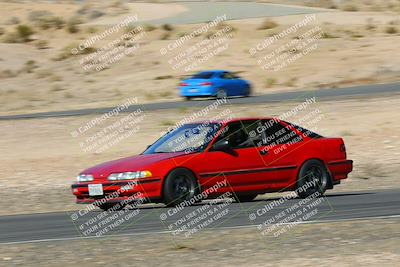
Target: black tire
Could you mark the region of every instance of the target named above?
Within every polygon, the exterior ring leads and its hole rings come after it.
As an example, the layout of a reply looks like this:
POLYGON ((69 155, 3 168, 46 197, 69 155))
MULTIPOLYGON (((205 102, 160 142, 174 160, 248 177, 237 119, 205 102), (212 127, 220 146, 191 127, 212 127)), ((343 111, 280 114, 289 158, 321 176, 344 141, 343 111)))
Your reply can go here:
POLYGON ((198 189, 198 184, 196 179, 194 175, 188 169, 179 168, 170 172, 170 173, 166 178, 163 188, 163 197, 164 203, 168 206, 175 206, 184 201, 189 200, 195 196, 199 190, 198 189))
POLYGON ((220 99, 225 98, 227 97, 227 93, 224 89, 220 88, 219 90, 218 88, 216 95, 216 99, 220 99))
POLYGON ((193 98, 191 97, 185 97, 186 102, 187 101, 189 101, 193 98))
POLYGON ((249 85, 247 89, 247 91, 245 95, 245 97, 247 97, 251 96, 252 90, 251 86, 249 85))
POLYGON ((321 161, 317 160, 307 160, 303 165, 300 170, 298 175, 297 186, 296 190, 300 198, 306 198, 314 194, 317 196, 320 196, 324 194, 328 186, 330 177, 328 172, 325 166, 321 161))
POLYGON ((124 208, 124 204, 123 206, 122 203, 117 202, 115 203, 106 203, 98 205, 98 207, 104 211, 113 210, 122 210, 124 208))
POLYGON ((235 195, 234 198, 237 202, 250 202, 254 200, 257 196, 259 194, 252 194, 248 195, 235 195))

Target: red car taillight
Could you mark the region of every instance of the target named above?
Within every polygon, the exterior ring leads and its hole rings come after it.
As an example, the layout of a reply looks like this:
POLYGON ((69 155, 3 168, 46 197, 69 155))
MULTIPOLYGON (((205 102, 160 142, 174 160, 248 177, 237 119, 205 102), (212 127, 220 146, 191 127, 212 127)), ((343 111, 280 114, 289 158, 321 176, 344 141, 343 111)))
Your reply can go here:
POLYGON ((346 149, 344 144, 341 144, 340 146, 340 150, 343 154, 344 152, 344 157, 347 158, 347 156, 346 149))
POLYGON ((186 83, 183 82, 179 83, 179 86, 183 87, 189 85, 186 83))
POLYGON ((346 152, 346 149, 344 144, 341 144, 340 147, 340 151, 342 152, 346 152))
POLYGON ((210 82, 204 82, 199 84, 201 85, 199 86, 210 86, 213 84, 210 82))

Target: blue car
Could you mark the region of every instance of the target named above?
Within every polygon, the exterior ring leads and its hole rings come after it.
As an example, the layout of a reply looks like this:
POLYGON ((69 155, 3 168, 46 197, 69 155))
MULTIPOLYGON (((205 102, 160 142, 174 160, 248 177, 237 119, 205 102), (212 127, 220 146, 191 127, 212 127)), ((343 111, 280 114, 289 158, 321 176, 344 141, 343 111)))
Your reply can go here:
POLYGON ((179 85, 180 95, 188 100, 195 97, 212 97, 221 98, 233 96, 249 96, 251 92, 251 86, 249 82, 240 78, 232 73, 228 71, 218 70, 212 71, 206 71, 200 72, 192 76, 191 78, 183 80, 179 85))

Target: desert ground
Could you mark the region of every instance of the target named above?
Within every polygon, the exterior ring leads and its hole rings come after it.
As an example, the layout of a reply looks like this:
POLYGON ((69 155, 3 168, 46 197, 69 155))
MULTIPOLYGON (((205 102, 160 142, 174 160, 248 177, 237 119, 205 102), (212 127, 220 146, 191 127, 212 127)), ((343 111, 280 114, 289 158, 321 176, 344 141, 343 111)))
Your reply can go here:
MULTIPOLYGON (((273 51, 278 47, 298 38, 304 32, 316 26, 320 27, 323 33, 314 50, 280 70, 264 70, 257 63, 257 58, 249 53, 250 49, 267 38, 280 33, 303 19, 305 15, 297 15, 267 18, 256 18, 223 22, 179 46, 174 55, 192 47, 207 39, 222 28, 229 27, 229 37, 226 41, 227 48, 191 70, 185 71, 174 69, 169 62, 171 55, 162 56, 159 50, 172 44, 178 39, 191 33, 206 24, 172 25, 152 25, 149 20, 175 16, 186 11, 182 4, 163 1, 159 3, 124 3, 120 1, 104 2, 88 1, 80 6, 73 1, 42 2, 29 5, 30 1, 1 1, 0 6, 0 109, 0 115, 46 111, 113 106, 132 96, 141 97, 143 102, 167 101, 179 100, 177 86, 180 80, 198 70, 211 69, 228 69, 251 81, 254 95, 284 91, 325 88, 398 81, 400 75, 398 51, 399 31, 399 4, 395 1, 351 1, 349 5, 329 5, 329 1, 322 1, 314 20, 297 32, 286 36, 266 50, 273 51), (81 61, 107 46, 108 51, 128 44, 138 48, 102 70, 85 70, 81 61), (76 55, 70 51, 94 36, 101 35, 112 27, 111 22, 120 21, 137 14, 137 21, 93 43, 76 55), (122 38, 123 34, 135 27, 141 26, 145 34, 122 38)), ((283 50, 278 53, 283 56, 290 55, 291 51, 283 50)), ((302 5, 300 0, 291 3, 302 5)))
MULTIPOLYGON (((133 133, 125 137, 121 133, 121 140, 100 151, 101 145, 90 149, 90 145, 98 142, 94 136, 105 128, 122 120, 128 115, 122 114, 112 117, 81 134, 72 138, 72 133, 100 115, 73 117, 7 121, 0 121, 2 136, 0 140, 1 187, 10 194, 0 200, 1 215, 23 213, 76 210, 83 206, 74 204, 74 199, 70 191, 70 186, 79 172, 96 164, 140 153, 166 130, 182 120, 190 118, 203 109, 193 107, 176 110, 163 110, 160 117, 160 111, 144 111, 141 115, 143 119, 132 125, 122 126, 126 134, 132 129, 133 133)), ((349 178, 330 192, 371 190, 400 187, 400 182, 397 175, 400 165, 400 138, 400 126, 395 115, 400 113, 400 96, 389 96, 377 98, 362 98, 332 101, 319 101, 285 120, 296 122, 303 118, 301 125, 325 136, 342 136, 346 143, 348 158, 354 160, 354 169, 349 178)), ((226 105, 195 118, 195 120, 208 119, 227 114, 232 117, 267 116, 278 116, 295 108, 311 95, 293 102, 251 105, 226 105)), ((259 198, 266 198, 272 194, 259 195, 259 198)), ((113 138, 120 140, 118 136, 113 138)))

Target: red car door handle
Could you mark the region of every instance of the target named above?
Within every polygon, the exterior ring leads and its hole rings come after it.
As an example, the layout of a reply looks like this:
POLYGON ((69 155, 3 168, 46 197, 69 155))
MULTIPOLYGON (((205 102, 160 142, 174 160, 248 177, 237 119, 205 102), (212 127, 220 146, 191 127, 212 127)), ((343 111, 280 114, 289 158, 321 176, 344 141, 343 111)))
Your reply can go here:
POLYGON ((262 155, 267 155, 268 154, 268 150, 261 150, 258 152, 262 155))

